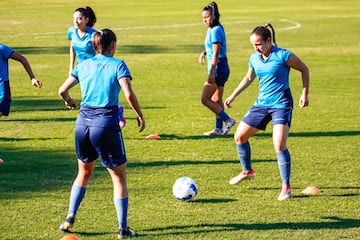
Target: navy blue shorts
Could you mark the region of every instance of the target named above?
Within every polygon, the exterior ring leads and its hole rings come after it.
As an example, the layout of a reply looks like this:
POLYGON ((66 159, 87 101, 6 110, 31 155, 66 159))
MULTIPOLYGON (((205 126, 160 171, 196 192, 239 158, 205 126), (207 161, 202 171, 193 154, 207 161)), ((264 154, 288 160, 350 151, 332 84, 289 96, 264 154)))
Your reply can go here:
POLYGON ((217 68, 216 72, 215 81, 218 87, 224 87, 226 81, 228 80, 230 72, 229 66, 227 60, 227 58, 219 58, 218 61, 217 68))
POLYGON ((10 86, 9 81, 1 81, 0 79, 0 86, 3 90, 3 99, 0 103, 0 112, 2 112, 2 115, 7 116, 9 115, 11 102, 11 97, 10 86))
POLYGON ((267 125, 271 120, 272 122, 272 126, 276 125, 277 124, 281 124, 291 126, 292 114, 292 109, 291 107, 287 108, 262 108, 254 106, 246 113, 246 114, 242 120, 242 121, 251 126, 257 129, 264 130, 265 130, 267 125))
POLYGON ((121 130, 117 129, 113 127, 98 127, 82 125, 76 125, 75 132, 75 142, 77 158, 83 162, 88 163, 93 161, 100 157, 102 165, 107 168, 113 168, 119 166, 127 161, 126 157, 124 144, 122 135, 121 130))

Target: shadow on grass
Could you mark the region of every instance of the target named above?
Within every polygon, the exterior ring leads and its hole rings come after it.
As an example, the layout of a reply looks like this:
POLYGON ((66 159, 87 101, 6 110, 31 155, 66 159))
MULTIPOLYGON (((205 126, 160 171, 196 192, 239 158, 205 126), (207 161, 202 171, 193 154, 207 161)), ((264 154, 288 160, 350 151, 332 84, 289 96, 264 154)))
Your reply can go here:
MULTIPOLYGON (((304 132, 292 133, 290 132, 289 136, 292 137, 332 137, 353 136, 360 136, 360 131, 336 131, 332 132, 304 132)), ((214 139, 218 139, 216 138, 223 139, 221 138, 229 139, 233 139, 234 135, 232 134, 228 134, 224 136, 214 136, 196 135, 182 136, 174 134, 160 134, 158 135, 162 138, 159 140, 193 140, 214 139)), ((256 138, 272 138, 272 133, 258 133, 253 137, 256 138)), ((145 140, 147 139, 142 139, 145 140)))
POLYGON ((277 230, 310 230, 333 229, 348 229, 353 228, 360 227, 360 219, 350 219, 342 218, 335 216, 328 217, 324 217, 320 218, 318 222, 290 222, 268 223, 243 224, 239 223, 231 224, 204 224, 177 226, 172 226, 161 228, 152 228, 143 230, 144 235, 182 235, 191 234, 191 235, 199 233, 203 234, 207 232, 223 232, 243 230, 247 230, 252 231, 252 230, 263 231, 270 230, 268 231, 277 230), (157 232, 152 234, 151 232, 157 232))
MULTIPOLYGON (((231 164, 233 163, 238 165, 239 161, 235 159, 230 159, 232 160, 215 160, 201 161, 187 160, 161 161, 141 162, 127 162, 127 167, 128 169, 132 168, 145 167, 174 166, 189 165, 216 165, 231 164)), ((276 160, 266 159, 268 160, 257 160, 255 159, 251 161, 254 162, 276 162, 276 160)))
POLYGON ((236 199, 232 199, 216 198, 213 198, 209 199, 196 199, 191 201, 191 202, 198 203, 225 203, 237 201, 236 199))
MULTIPOLYGON (((203 49, 203 45, 199 44, 192 44, 194 45, 188 44, 190 45, 171 45, 165 46, 161 45, 121 45, 117 47, 117 51, 121 54, 142 54, 177 53, 200 53, 203 49)), ((40 46, 36 47, 18 47, 14 46, 13 49, 22 54, 28 55, 31 54, 69 54, 69 46, 43 47, 40 46)))

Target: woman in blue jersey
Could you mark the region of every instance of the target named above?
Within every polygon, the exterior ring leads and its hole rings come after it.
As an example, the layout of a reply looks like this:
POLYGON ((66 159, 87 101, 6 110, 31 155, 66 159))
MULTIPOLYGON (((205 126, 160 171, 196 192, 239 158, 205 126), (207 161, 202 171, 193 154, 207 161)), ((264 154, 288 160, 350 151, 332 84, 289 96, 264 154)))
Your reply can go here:
MULTIPOLYGON (((73 17, 73 21, 74 25, 68 28, 67 38, 70 42, 70 57, 69 74, 71 74, 74 68, 76 59, 78 64, 79 63, 88 58, 95 56, 95 51, 91 41, 93 34, 98 31, 92 27, 96 24, 96 16, 94 12, 91 7, 87 6, 78 8, 74 12, 73 17)), ((126 121, 123 115, 123 107, 119 105, 119 125, 123 128, 125 127, 126 121)))
MULTIPOLYGON (((11 98, 11 93, 9 79, 9 64, 8 60, 11 59, 15 60, 21 63, 26 71, 31 81, 32 85, 38 88, 42 88, 42 83, 38 80, 36 78, 28 61, 25 57, 8 46, 0 43, 0 118, 3 116, 8 116, 10 112, 11 98)), ((4 161, 0 158, 0 163, 4 161)))
POLYGON ((252 83, 257 75, 259 83, 259 94, 253 106, 244 117, 238 127, 234 137, 239 158, 242 168, 242 172, 237 176, 230 180, 230 184, 236 184, 244 180, 255 178, 255 172, 251 165, 251 152, 249 138, 260 130, 265 130, 267 124, 272 120, 273 134, 273 142, 277 157, 278 164, 282 181, 282 190, 278 198, 279 201, 287 199, 291 196, 290 177, 290 154, 286 145, 292 118, 293 102, 292 95, 289 86, 289 73, 291 68, 301 72, 303 87, 299 103, 300 108, 308 106, 309 102, 308 98, 309 86, 309 72, 308 68, 296 55, 289 51, 276 46, 275 37, 275 31, 270 23, 265 26, 258 26, 251 32, 250 41, 256 51, 250 56, 248 72, 238 86, 233 92, 225 101, 225 106, 229 107, 236 97, 241 93, 252 83))
POLYGON ((228 79, 230 72, 227 59, 226 35, 223 27, 220 23, 220 15, 217 4, 212 2, 203 8, 202 15, 204 25, 209 28, 208 29, 205 40, 205 51, 202 52, 199 57, 199 63, 204 64, 205 57, 207 57, 208 76, 203 88, 201 100, 203 104, 213 112, 216 114, 215 129, 204 133, 204 135, 212 135, 219 136, 227 134, 230 130, 232 126, 236 124, 236 120, 230 117, 225 113, 222 99, 225 83, 228 79), (223 122, 226 124, 223 130, 223 122))
POLYGON ((95 56, 95 51, 93 46, 91 42, 92 35, 97 32, 93 27, 96 22, 96 16, 94 12, 91 7, 87 6, 85 8, 81 7, 76 9, 73 14, 73 26, 69 27, 67 34, 67 38, 70 42, 70 57, 69 74, 71 74, 74 68, 75 64, 75 59, 79 63, 88 58, 95 56))
POLYGON ((122 61, 113 57, 116 49, 116 36, 110 29, 105 29, 100 32, 95 33, 92 40, 96 52, 96 56, 86 60, 77 65, 72 73, 59 89, 59 94, 65 102, 66 107, 74 109, 77 103, 70 96, 68 90, 79 83, 82 95, 82 100, 80 104, 80 113, 76 121, 75 134, 75 142, 78 161, 78 173, 75 179, 71 190, 69 207, 66 219, 60 227, 61 231, 70 231, 74 223, 77 211, 85 194, 87 184, 93 172, 96 159, 100 157, 102 165, 107 168, 112 180, 114 189, 114 203, 118 219, 119 228, 118 239, 135 236, 135 232, 131 231, 128 227, 127 223, 128 201, 128 194, 126 182, 126 157, 124 144, 122 134, 118 122, 118 108, 119 92, 122 89, 129 104, 136 113, 141 132, 145 127, 145 121, 136 96, 131 86, 131 76, 126 64, 122 61))
POLYGON ((36 78, 28 61, 25 57, 8 46, 0 43, 0 117, 4 115, 4 116, 8 116, 10 111, 11 99, 11 95, 9 79, 9 64, 8 60, 11 59, 15 60, 21 63, 26 71, 31 81, 32 85, 38 88, 42 88, 42 83, 38 80, 36 78))

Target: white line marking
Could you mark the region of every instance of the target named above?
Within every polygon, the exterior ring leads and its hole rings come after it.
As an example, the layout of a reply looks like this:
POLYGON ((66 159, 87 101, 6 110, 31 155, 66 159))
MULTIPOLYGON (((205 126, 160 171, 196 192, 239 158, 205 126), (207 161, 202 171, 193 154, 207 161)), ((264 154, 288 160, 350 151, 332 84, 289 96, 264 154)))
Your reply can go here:
MULTIPOLYGON (((112 30, 117 31, 129 31, 133 30, 152 29, 170 29, 179 28, 200 27, 204 26, 200 23, 190 23, 188 24, 179 24, 165 25, 145 26, 123 27, 115 28, 111 28, 112 30)), ((45 32, 41 33, 25 33, 9 34, 2 36, 12 38, 18 36, 30 36, 28 37, 36 36, 34 37, 53 35, 66 35, 66 32, 45 32)), ((164 32, 160 34, 128 34, 129 36, 134 37, 139 37, 150 36, 154 37, 158 36, 163 37, 184 36, 184 33, 168 34, 164 32)), ((288 22, 292 26, 275 29, 278 31, 287 31, 299 28, 301 27, 301 24, 292 20, 288 19, 280 19, 277 21, 288 22)), ((236 24, 247 24, 255 22, 259 22, 261 20, 255 19, 251 20, 231 21, 223 23, 225 27, 229 26, 236 24)), ((227 32, 227 34, 232 34, 247 33, 252 31, 248 29, 234 32, 227 32)), ((205 34, 202 32, 192 32, 191 34, 187 34, 187 36, 201 35, 205 34)), ((13 24, 20 24, 20 22, 13 22, 13 24)))

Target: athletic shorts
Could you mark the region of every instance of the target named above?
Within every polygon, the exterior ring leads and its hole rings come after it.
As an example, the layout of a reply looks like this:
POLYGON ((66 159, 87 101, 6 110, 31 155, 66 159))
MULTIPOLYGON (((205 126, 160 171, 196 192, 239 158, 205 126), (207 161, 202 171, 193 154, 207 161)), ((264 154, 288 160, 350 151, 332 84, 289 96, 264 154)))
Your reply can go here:
POLYGON ((3 94, 3 99, 0 103, 0 112, 2 112, 2 115, 7 116, 9 115, 11 102, 11 97, 10 86, 9 81, 0 81, 0 87, 2 88, 3 94))
POLYGON ((119 166, 127 161, 126 157, 124 144, 122 135, 121 130, 117 129, 113 127, 98 127, 82 125, 76 125, 75 132, 75 142, 77 158, 85 163, 89 163, 95 160, 100 157, 102 165, 107 168, 113 168, 119 166))
POLYGON ((216 73, 215 80, 218 87, 224 87, 226 81, 228 80, 230 72, 229 66, 227 60, 227 58, 219 58, 218 61, 216 73))
POLYGON ((276 125, 277 124, 281 124, 291 126, 292 114, 292 108, 262 108, 254 106, 247 112, 247 113, 242 120, 242 121, 251 126, 257 129, 261 130, 265 130, 267 125, 271 120, 272 122, 272 126, 276 125))

